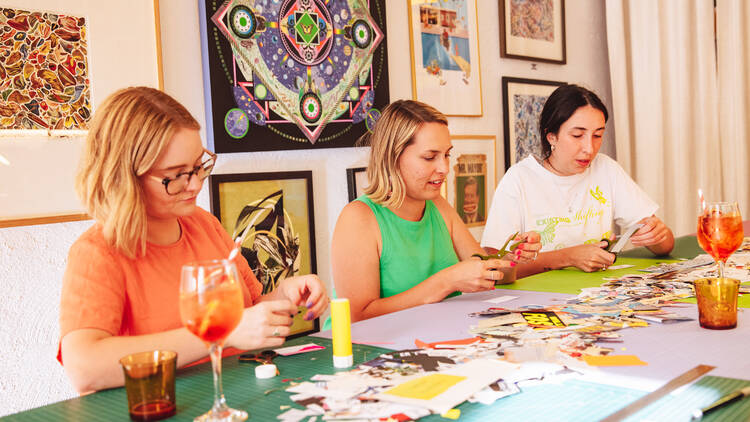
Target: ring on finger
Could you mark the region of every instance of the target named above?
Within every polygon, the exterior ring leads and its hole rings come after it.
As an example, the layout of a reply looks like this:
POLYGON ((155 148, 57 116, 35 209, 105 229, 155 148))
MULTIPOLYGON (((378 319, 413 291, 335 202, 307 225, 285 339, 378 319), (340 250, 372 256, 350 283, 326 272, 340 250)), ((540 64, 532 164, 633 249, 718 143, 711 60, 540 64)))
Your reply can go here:
POLYGON ((539 252, 537 251, 535 251, 532 260, 536 260, 538 256, 539 252))
POLYGON ((281 335, 280 334, 278 327, 276 328, 275 328, 272 334, 273 337, 277 337, 281 335))

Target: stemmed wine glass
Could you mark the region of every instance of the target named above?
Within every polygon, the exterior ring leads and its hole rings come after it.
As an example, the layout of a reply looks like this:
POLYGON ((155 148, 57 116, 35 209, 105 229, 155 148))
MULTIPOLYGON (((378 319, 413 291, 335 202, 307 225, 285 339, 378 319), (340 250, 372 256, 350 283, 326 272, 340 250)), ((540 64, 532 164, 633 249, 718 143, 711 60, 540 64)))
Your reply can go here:
POLYGON ((235 264, 228 260, 215 260, 187 264, 182 267, 180 291, 180 313, 182 321, 188 330, 202 340, 208 347, 212 364, 214 384, 214 404, 208 412, 198 417, 193 421, 245 421, 248 416, 247 412, 229 408, 223 394, 221 376, 221 366, 222 350, 225 340, 240 322, 243 311, 243 295, 240 287, 238 274, 235 264))
POLYGON ((729 256, 740 247, 743 241, 743 226, 738 204, 734 202, 713 202, 707 204, 698 218, 697 239, 700 246, 718 262, 720 280, 724 278, 724 265, 729 256))

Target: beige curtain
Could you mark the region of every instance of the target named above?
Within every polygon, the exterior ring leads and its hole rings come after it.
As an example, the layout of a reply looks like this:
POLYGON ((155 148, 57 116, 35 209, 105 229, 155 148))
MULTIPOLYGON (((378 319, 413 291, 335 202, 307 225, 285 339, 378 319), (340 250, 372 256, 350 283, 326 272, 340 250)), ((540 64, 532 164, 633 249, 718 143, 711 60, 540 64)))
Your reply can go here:
POLYGON ((695 232, 698 209, 697 188, 702 187, 708 199, 722 199, 718 105, 718 93, 714 36, 714 15, 713 0, 608 0, 606 4, 607 35, 612 87, 614 126, 618 161, 631 176, 661 207, 658 214, 678 236, 695 232))
POLYGON ((750 122, 750 29, 750 4, 745 0, 718 0, 716 9, 717 15, 717 51, 718 55, 719 121, 721 148, 723 198, 727 200, 737 200, 744 219, 750 219, 750 145, 750 122))

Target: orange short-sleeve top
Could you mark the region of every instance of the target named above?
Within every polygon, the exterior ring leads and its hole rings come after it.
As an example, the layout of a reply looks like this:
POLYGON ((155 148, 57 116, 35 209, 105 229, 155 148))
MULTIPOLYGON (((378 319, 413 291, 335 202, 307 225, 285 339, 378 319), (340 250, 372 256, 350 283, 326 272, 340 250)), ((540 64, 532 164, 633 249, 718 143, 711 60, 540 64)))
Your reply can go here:
MULTIPOLYGON (((96 224, 86 231, 71 247, 63 280, 60 313, 60 339, 73 330, 87 328, 101 329, 115 336, 139 335, 160 332, 182 327, 179 311, 179 288, 182 265, 194 261, 227 258, 233 246, 231 238, 213 215, 197 207, 195 212, 189 216, 179 218, 182 234, 176 243, 169 245, 147 244, 145 256, 132 259, 121 254, 104 239, 100 225, 96 224)), ((257 281, 244 257, 237 255, 236 264, 243 282, 244 307, 250 307, 262 294, 262 285, 257 281)))

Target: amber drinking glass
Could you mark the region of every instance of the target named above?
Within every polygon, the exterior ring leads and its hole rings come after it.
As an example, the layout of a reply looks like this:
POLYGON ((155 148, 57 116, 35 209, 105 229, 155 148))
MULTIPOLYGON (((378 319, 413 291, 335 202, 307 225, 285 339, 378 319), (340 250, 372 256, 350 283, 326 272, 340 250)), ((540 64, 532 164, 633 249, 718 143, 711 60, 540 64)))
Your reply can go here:
POLYGON ((189 264, 182 267, 180 294, 180 312, 182 321, 186 328, 204 342, 208 347, 212 364, 214 384, 214 404, 210 411, 196 418, 195 421, 245 421, 248 416, 247 412, 229 408, 223 394, 221 376, 221 363, 222 349, 226 339, 239 323, 244 309, 242 292, 239 283, 239 277, 235 264, 228 260, 216 260, 189 264))
POLYGON ((736 202, 716 202, 708 203, 702 213, 698 218, 697 237, 698 242, 702 249, 712 256, 719 266, 719 279, 724 278, 724 265, 729 256, 740 247, 743 241, 743 226, 739 208, 736 202))
POLYGON ((120 363, 124 371, 129 413, 132 420, 142 422, 157 421, 174 415, 176 410, 175 391, 175 375, 177 354, 172 351, 156 351, 135 353, 121 358, 120 363))

